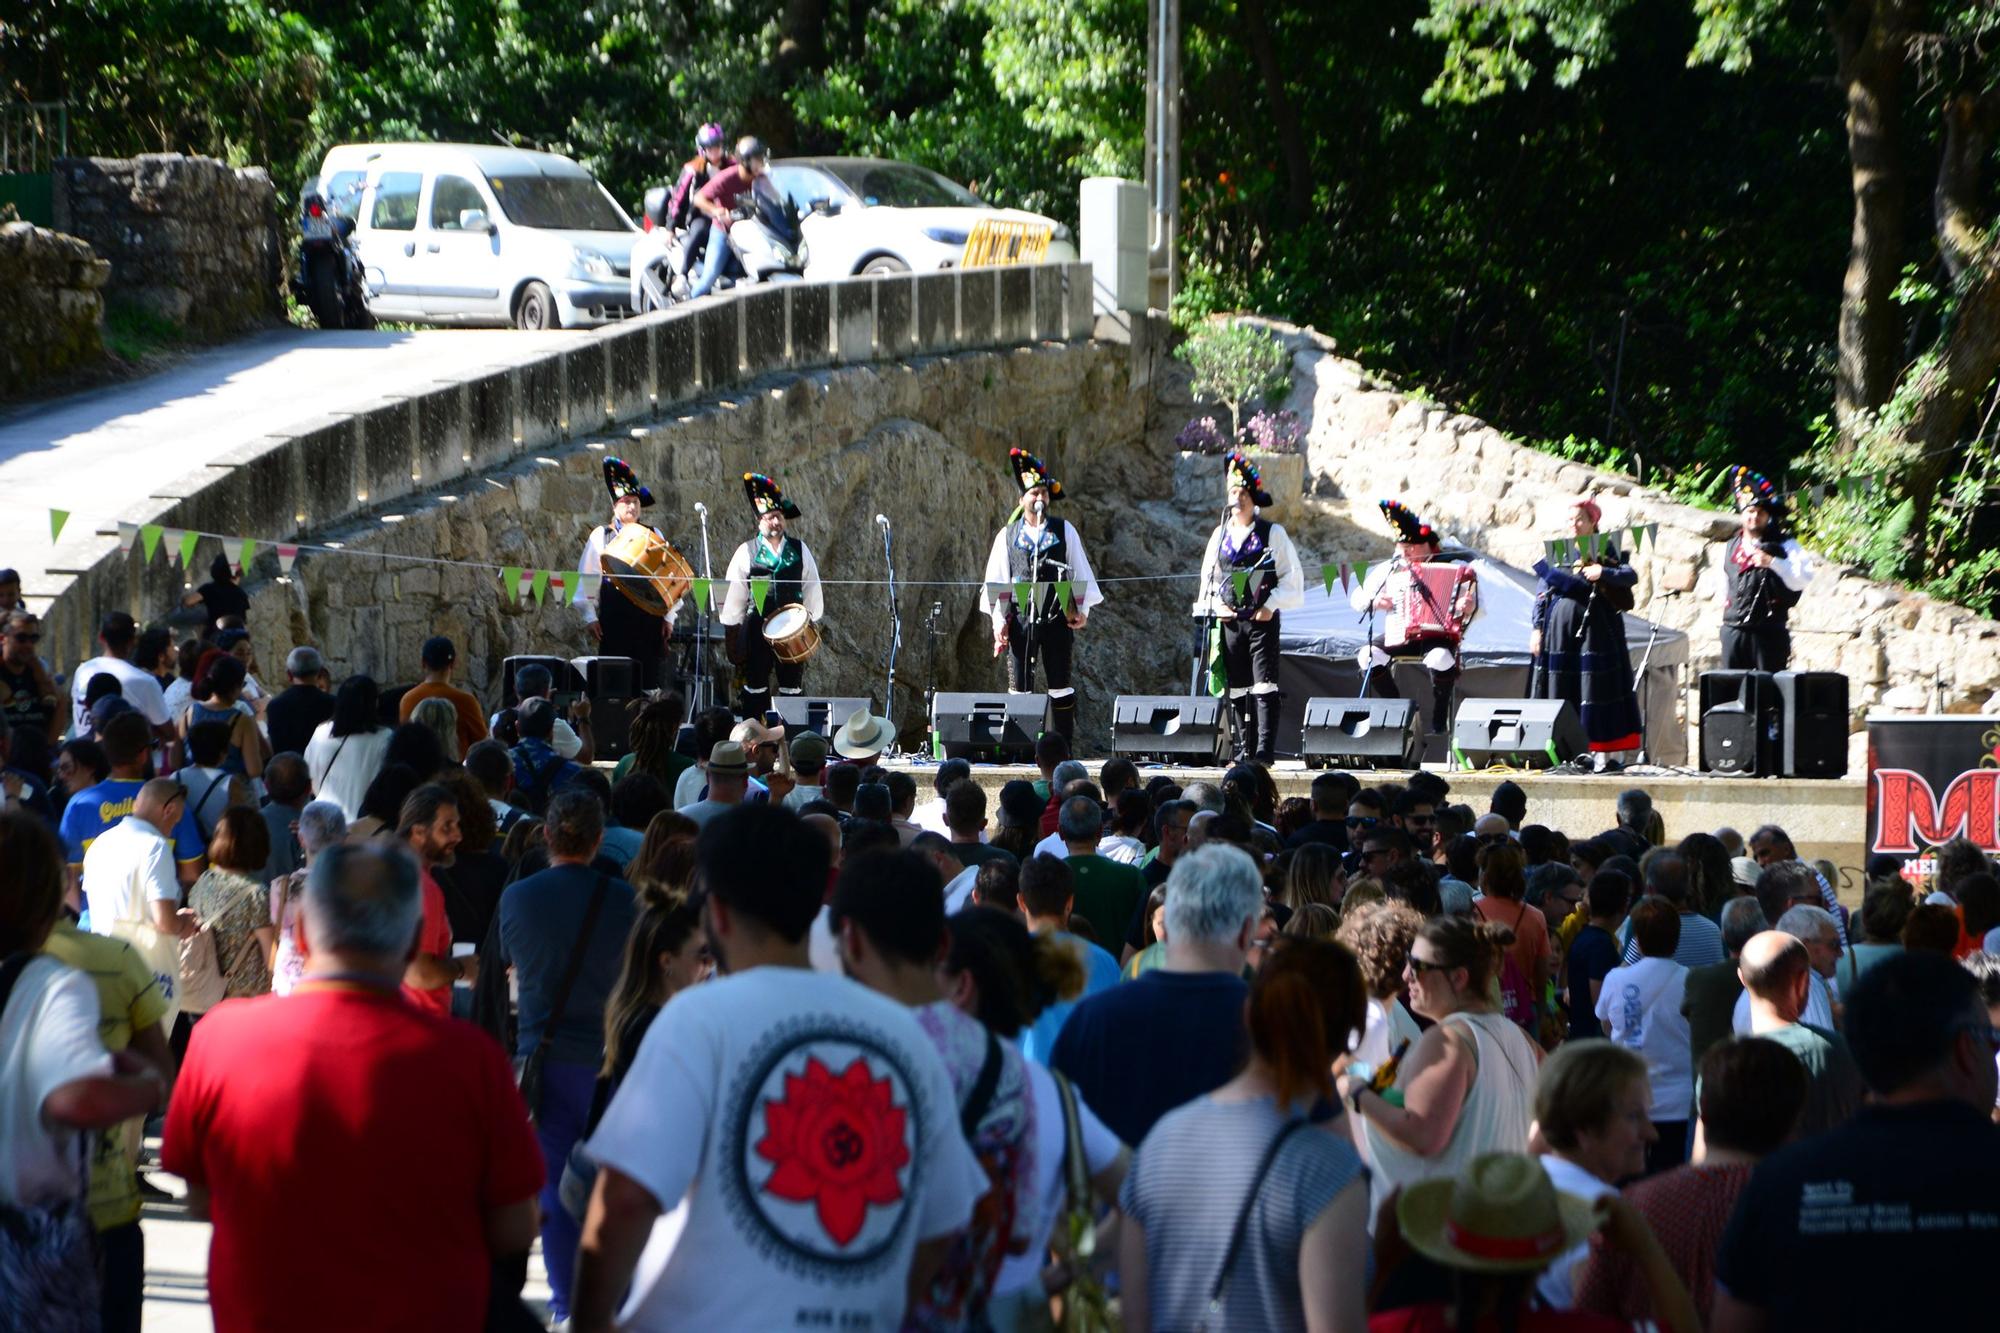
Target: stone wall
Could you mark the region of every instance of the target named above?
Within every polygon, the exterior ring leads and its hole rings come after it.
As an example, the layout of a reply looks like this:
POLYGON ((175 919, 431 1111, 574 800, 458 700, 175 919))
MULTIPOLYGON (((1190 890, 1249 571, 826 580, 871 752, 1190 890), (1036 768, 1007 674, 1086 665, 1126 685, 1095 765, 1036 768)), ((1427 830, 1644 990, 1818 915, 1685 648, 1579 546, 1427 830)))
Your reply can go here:
MULTIPOLYGON (((1658 538, 1638 555, 1637 613, 1690 634, 1693 672, 1718 666, 1723 544, 1737 525, 1733 515, 1684 505, 1623 475, 1599 471, 1525 446, 1484 422, 1400 391, 1335 352, 1332 341, 1312 330, 1261 320, 1293 351, 1294 389, 1288 404, 1307 425, 1308 486, 1318 497, 1344 505, 1354 523, 1378 534, 1385 550, 1388 530, 1375 507, 1380 498, 1401 498, 1446 534, 1524 568, 1541 558, 1543 541, 1568 534, 1568 507, 1584 493, 1600 500, 1606 528, 1658 523, 1658 538)), ((1986 712, 2000 689, 2000 623, 1815 558, 1815 578, 1792 616, 1794 669, 1837 671, 1848 676, 1856 729, 1871 706, 1924 711, 1939 700, 1946 712, 1986 712)))
POLYGON ((233 169, 211 158, 155 154, 129 159, 59 159, 55 165, 55 227, 84 239, 113 267, 107 296, 168 321, 190 337, 217 340, 283 316, 283 252, 278 230, 280 214, 273 184, 263 168, 233 169))
POLYGON ((7 313, 0 321, 0 398, 28 391, 74 368, 89 365, 102 357, 103 290, 111 267, 76 237, 22 222, 0 223, 0 309, 7 313))

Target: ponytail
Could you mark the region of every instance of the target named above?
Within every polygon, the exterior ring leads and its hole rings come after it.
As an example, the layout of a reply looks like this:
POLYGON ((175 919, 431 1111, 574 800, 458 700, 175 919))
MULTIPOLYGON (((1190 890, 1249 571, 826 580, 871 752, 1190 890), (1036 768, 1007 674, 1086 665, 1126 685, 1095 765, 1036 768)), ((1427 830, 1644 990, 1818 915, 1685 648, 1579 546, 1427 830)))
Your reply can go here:
POLYGON ((943 966, 948 973, 971 976, 977 993, 976 1018, 996 1036, 1013 1037, 1036 1020, 1049 1005, 1080 995, 1085 981, 1082 961, 1066 943, 1052 936, 1031 935, 1019 916, 990 907, 976 906, 963 909, 948 920, 949 946, 943 966))
POLYGON ((1348 1050, 1354 1035, 1365 1022, 1366 992, 1359 964, 1346 948, 1331 941, 1282 936, 1252 984, 1248 1008, 1248 1026, 1254 1053, 1270 1068, 1282 1109, 1332 1095, 1331 1063, 1348 1050))

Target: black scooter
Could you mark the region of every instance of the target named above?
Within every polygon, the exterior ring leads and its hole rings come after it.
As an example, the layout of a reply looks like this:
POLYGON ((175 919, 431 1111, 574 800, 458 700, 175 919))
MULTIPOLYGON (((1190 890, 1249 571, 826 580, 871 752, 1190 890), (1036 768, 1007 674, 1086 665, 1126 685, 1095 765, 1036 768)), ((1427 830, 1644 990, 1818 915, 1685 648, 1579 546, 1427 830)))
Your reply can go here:
POLYGON ((300 211, 301 239, 298 270, 291 283, 294 295, 309 306, 322 329, 372 329, 376 323, 365 306, 364 268, 353 244, 354 218, 346 212, 359 192, 359 182, 336 199, 322 191, 320 179, 312 178, 302 190, 300 211))

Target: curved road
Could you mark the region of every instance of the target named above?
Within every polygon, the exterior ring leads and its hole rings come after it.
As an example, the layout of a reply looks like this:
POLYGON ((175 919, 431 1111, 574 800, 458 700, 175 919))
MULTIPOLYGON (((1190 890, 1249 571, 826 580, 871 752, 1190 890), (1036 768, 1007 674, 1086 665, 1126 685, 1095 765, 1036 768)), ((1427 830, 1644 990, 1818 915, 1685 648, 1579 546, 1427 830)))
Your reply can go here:
POLYGON ((60 583, 46 576, 53 549, 47 535, 49 507, 73 511, 64 539, 99 528, 185 474, 253 440, 366 401, 414 391, 490 368, 508 366, 589 335, 582 331, 527 333, 502 330, 428 330, 421 332, 320 331, 285 327, 198 352, 162 372, 0 412, 0 555, 0 565, 19 568, 30 603, 39 605, 60 583))

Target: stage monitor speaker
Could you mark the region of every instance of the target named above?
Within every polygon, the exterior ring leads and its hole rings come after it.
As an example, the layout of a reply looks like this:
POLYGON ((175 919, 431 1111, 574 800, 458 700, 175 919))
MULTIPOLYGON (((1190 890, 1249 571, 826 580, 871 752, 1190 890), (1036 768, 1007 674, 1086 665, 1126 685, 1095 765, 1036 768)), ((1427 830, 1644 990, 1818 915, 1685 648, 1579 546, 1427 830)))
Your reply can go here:
POLYGON ((579 656, 569 661, 584 695, 590 699, 594 754, 597 759, 612 760, 623 758, 630 748, 630 726, 635 710, 632 705, 639 695, 637 664, 632 659, 620 656, 579 656))
POLYGON ((831 742, 834 733, 853 712, 871 710, 872 699, 865 697, 830 697, 772 694, 771 707, 782 717, 788 739, 808 729, 831 742))
POLYGON ((1566 699, 1471 698, 1461 701, 1453 721, 1452 752, 1461 764, 1478 767, 1500 762, 1516 768, 1551 768, 1587 751, 1587 741, 1578 713, 1566 699))
POLYGON ((1842 673, 1783 671, 1774 676, 1781 712, 1780 773, 1787 778, 1843 778, 1848 771, 1849 705, 1849 681, 1842 673))
POLYGON ((553 688, 552 696, 566 703, 562 696, 573 698, 583 690, 583 686, 569 660, 560 657, 539 655, 521 655, 504 658, 501 667, 501 708, 514 708, 519 701, 516 682, 517 673, 522 668, 533 665, 543 666, 550 672, 553 688))
POLYGON ((1221 763, 1229 750, 1223 700, 1210 696, 1122 695, 1115 698, 1112 743, 1113 753, 1132 758, 1213 766, 1221 763))
POLYGON ((1415 769, 1422 737, 1417 732, 1417 713, 1411 701, 1398 698, 1351 698, 1315 697, 1306 701, 1300 755, 1309 767, 1335 767, 1351 769, 1415 769))
MULTIPOLYGON (((1781 764, 1784 714, 1773 674, 1739 669, 1703 672, 1698 683, 1700 771, 1733 776, 1776 775, 1781 764)), ((1845 744, 1846 726, 1843 719, 1840 743, 1845 744)))
POLYGON ((945 758, 962 758, 976 762, 1033 762, 1036 738, 1052 727, 1051 708, 1046 694, 972 693, 939 693, 934 696, 932 716, 933 740, 945 758))

